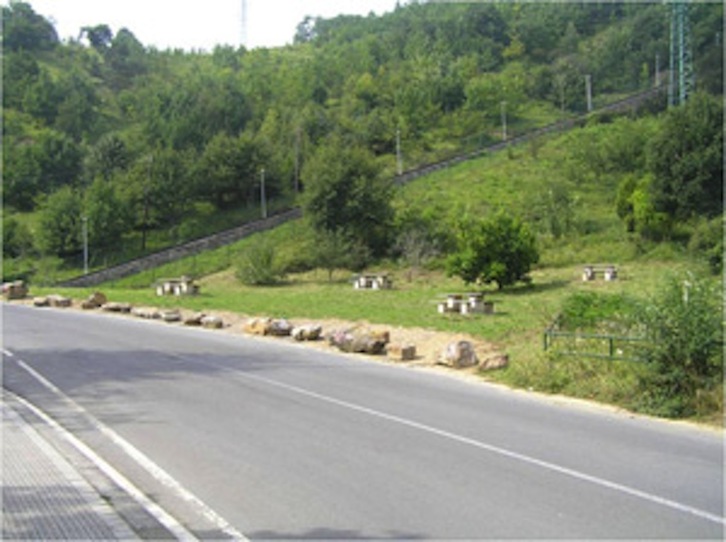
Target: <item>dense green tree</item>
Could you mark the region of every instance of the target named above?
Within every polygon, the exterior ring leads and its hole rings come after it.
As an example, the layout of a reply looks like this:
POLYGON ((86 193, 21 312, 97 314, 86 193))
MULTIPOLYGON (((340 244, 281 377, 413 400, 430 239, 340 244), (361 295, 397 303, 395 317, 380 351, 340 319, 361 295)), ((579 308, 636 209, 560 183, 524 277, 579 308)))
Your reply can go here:
POLYGON ((468 284, 480 282, 486 284, 494 282, 499 289, 526 280, 531 267, 540 260, 535 237, 524 223, 503 212, 500 212, 489 220, 466 220, 459 224, 457 234, 457 250, 447 259, 447 269, 450 275, 460 277, 468 284))
POLYGON ((82 226, 83 208, 82 199, 78 191, 69 186, 65 186, 52 194, 45 200, 40 209, 39 227, 36 233, 37 245, 44 255, 53 256, 67 256, 79 252, 82 248, 82 226))
POLYGON ((62 186, 74 184, 79 180, 81 169, 81 148, 64 134, 50 129, 44 129, 29 133, 23 133, 4 139, 3 143, 4 151, 4 180, 3 193, 6 204, 21 210, 31 210, 37 197, 51 192, 62 186))
POLYGON ((108 181, 116 172, 125 171, 129 166, 131 158, 129 149, 121 137, 116 133, 107 133, 98 140, 89 150, 86 156, 86 160, 84 165, 86 177, 92 179, 100 176, 108 181))
POLYGON ((302 173, 304 188, 302 203, 304 214, 316 231, 331 232, 340 231, 355 242, 360 242, 367 246, 376 257, 385 254, 391 240, 391 226, 393 215, 391 204, 391 186, 389 181, 383 179, 371 153, 359 147, 349 146, 339 139, 334 138, 325 144, 321 145, 305 164, 302 173))
POLYGON ((2 225, 3 231, 2 235, 3 243, 2 253, 4 258, 15 258, 24 256, 30 253, 33 249, 33 241, 32 234, 26 224, 19 221, 13 217, 4 215, 2 225))
POLYGON ((662 129, 651 141, 648 151, 648 166, 653 175, 650 194, 655 209, 676 220, 684 220, 695 215, 713 217, 723 212, 723 101, 697 92, 684 106, 669 110, 662 129))
POLYGON ((264 164, 259 146, 250 135, 246 134, 239 137, 234 137, 221 133, 211 139, 200 158, 196 173, 200 183, 198 189, 201 196, 213 203, 219 208, 228 208, 248 201, 252 202, 260 177, 260 172, 264 164))
POLYGON ((11 0, 8 5, 2 6, 2 43, 4 51, 37 51, 53 49, 59 42, 56 31, 52 24, 40 15, 35 12, 29 3, 11 0))
POLYGON ((127 202, 121 197, 117 188, 111 183, 98 177, 84 193, 83 209, 84 215, 88 221, 88 237, 89 245, 98 248, 108 248, 117 247, 123 235, 131 230, 130 209, 127 202))
POLYGON ((80 32, 86 36, 91 46, 95 49, 103 52, 111 46, 113 39, 113 33, 109 26, 105 24, 83 27, 80 32))
POLYGON ((4 51, 2 57, 3 79, 3 105, 4 109, 11 108, 22 110, 24 97, 27 90, 37 79, 40 74, 40 67, 34 55, 26 50, 22 49, 16 52, 4 51))

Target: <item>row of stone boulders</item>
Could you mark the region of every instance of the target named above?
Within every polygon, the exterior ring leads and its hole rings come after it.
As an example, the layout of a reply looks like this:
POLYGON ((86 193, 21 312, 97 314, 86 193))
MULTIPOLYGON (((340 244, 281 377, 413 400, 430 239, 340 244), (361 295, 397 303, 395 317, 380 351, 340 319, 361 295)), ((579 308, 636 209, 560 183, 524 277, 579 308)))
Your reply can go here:
MULTIPOLYGON (((335 330, 325 336, 329 344, 346 353, 357 353, 371 355, 385 355, 390 359, 403 362, 415 360, 417 356, 416 346, 409 343, 390 343, 390 332, 373 330, 362 326, 347 329, 335 330)), ((222 329, 225 323, 219 316, 197 313, 186 317, 177 309, 158 309, 146 307, 133 307, 127 303, 110 302, 102 292, 95 292, 79 305, 86 310, 99 309, 106 312, 129 314, 139 318, 213 329, 222 329)), ((316 341, 324 338, 322 326, 315 324, 295 326, 286 319, 277 319, 266 317, 250 318, 243 324, 242 329, 246 333, 259 336, 282 337, 290 337, 297 341, 316 341)), ((494 353, 480 360, 471 341, 459 340, 448 344, 438 359, 438 363, 457 369, 461 369, 478 366, 481 370, 491 370, 506 367, 509 362, 508 355, 500 353, 494 353)), ((33 298, 33 304, 38 307, 48 307, 63 308, 72 306, 72 299, 59 295, 50 295, 33 298)), ((22 299, 27 297, 27 289, 21 281, 3 284, 3 293, 7 299, 22 299)))

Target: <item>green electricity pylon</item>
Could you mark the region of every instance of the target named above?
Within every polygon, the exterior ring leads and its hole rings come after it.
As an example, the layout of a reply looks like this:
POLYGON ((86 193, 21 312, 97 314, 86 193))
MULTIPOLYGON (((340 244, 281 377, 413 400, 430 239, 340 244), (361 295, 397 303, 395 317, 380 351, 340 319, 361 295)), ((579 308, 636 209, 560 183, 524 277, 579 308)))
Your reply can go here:
POLYGON ((691 41, 688 11, 688 0, 672 0, 671 5, 670 48, 670 68, 668 94, 669 106, 684 104, 694 87, 694 75, 691 48, 691 41))

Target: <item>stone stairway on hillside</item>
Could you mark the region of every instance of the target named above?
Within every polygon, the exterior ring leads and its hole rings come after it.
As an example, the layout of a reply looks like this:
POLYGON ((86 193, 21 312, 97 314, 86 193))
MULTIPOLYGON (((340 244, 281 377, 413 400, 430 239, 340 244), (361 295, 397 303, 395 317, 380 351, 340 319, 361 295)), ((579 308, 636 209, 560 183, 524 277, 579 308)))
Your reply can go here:
MULTIPOLYGON (((271 229, 288 221, 302 217, 301 209, 295 208, 277 214, 266 219, 260 220, 170 248, 105 269, 65 281, 60 285, 70 287, 89 287, 128 276, 206 251, 233 243, 255 233, 271 229)), ((444 160, 405 171, 394 179, 395 184, 402 185, 429 174, 435 171, 452 167, 462 162, 476 158, 488 152, 496 152, 504 149, 510 145, 517 145, 548 133, 566 131, 585 122, 589 115, 583 115, 576 118, 564 120, 511 138, 507 140, 444 160)), ((592 113, 611 112, 615 113, 636 109, 659 94, 666 91, 666 86, 659 86, 633 95, 598 109, 592 113)))

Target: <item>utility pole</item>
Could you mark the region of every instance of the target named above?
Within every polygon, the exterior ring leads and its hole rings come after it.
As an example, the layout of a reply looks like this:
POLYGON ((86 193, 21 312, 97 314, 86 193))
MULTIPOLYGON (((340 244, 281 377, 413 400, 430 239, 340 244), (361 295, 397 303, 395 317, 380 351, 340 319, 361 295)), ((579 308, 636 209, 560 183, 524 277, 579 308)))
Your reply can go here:
POLYGON ((587 112, 589 113, 593 110, 592 99, 592 94, 591 75, 587 74, 589 75, 585 75, 586 89, 586 94, 587 112))
POLYGON ((301 130, 299 126, 296 130, 295 147, 294 175, 294 190, 295 194, 299 193, 300 160, 301 134, 301 130))
POLYGON ((400 128, 397 128, 396 135, 396 149, 397 171, 397 175, 401 175, 403 172, 403 166, 401 150, 401 139, 400 128))
POLYGON ((84 275, 87 275, 89 271, 88 260, 89 260, 88 239, 88 216, 82 216, 82 220, 83 228, 82 226, 83 244, 83 253, 84 271, 84 275))
POLYGON ((660 86, 660 57, 659 53, 655 53, 655 63, 654 68, 655 66, 654 73, 655 73, 654 80, 654 87, 656 88, 660 86))
POLYGON ((261 210, 262 218, 265 219, 267 218, 267 207, 266 203, 265 182, 265 170, 263 167, 261 170, 261 210))
POLYGON ((507 133, 506 110, 506 101, 501 101, 501 108, 502 130, 502 140, 506 142, 507 140, 507 133))

